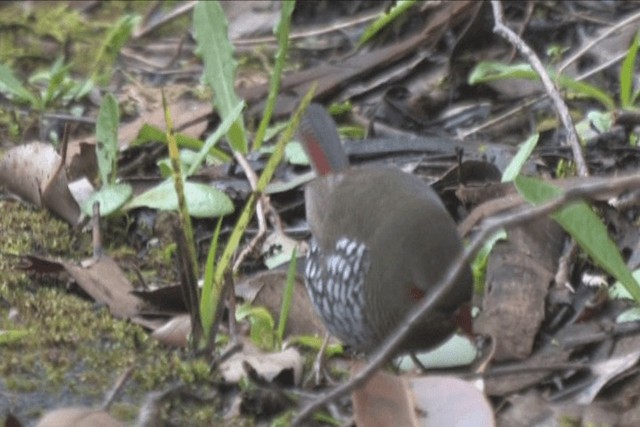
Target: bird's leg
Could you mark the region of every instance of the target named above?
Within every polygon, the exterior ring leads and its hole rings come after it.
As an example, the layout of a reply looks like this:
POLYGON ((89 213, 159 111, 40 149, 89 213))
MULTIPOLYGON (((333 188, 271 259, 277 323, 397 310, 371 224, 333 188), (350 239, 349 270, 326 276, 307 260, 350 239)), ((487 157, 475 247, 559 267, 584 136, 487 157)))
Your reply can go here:
POLYGON ((324 382, 323 379, 327 382, 332 385, 336 384, 335 380, 332 379, 326 369, 325 363, 325 354, 330 338, 330 334, 326 333, 323 340, 322 344, 317 354, 313 365, 313 369, 309 376, 304 380, 305 384, 308 384, 311 379, 313 378, 315 386, 319 386, 324 382))
POLYGON ((410 351, 409 356, 414 364, 422 373, 426 373, 429 369, 420 361, 415 352, 411 352, 410 351))

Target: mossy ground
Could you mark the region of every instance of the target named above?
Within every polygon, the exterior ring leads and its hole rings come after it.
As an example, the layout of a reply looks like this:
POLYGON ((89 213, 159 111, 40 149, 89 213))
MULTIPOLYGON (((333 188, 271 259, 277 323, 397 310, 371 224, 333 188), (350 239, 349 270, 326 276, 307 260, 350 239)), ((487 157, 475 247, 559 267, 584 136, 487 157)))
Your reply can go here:
MULTIPOLYGON (((139 407, 147 394, 178 383, 191 384, 210 383, 209 368, 203 360, 193 360, 184 352, 167 348, 150 338, 148 332, 136 325, 113 318, 107 309, 82 296, 61 278, 27 273, 15 269, 20 255, 37 254, 75 260, 86 258, 91 249, 87 235, 72 229, 45 211, 37 211, 14 201, 0 201, 2 239, 0 246, 0 331, 26 331, 22 338, 0 344, 0 413, 13 413, 23 421, 35 420, 45 411, 55 407, 75 405, 100 406, 111 387, 125 370, 133 367, 133 376, 111 409, 113 415, 126 422, 132 422, 138 414, 139 407)), ((210 425, 216 408, 209 404, 207 407, 193 407, 188 415, 189 425, 210 425)), ((180 417, 181 410, 172 410, 172 417, 180 417)))

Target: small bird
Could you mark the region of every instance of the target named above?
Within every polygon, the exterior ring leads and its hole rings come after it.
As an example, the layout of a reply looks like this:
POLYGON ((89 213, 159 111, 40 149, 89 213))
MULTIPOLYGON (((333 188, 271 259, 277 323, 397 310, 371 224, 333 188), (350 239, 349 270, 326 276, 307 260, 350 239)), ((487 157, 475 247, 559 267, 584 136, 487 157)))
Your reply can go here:
MULTIPOLYGON (((299 131, 305 151, 317 176, 305 189, 306 216, 313 236, 305 268, 305 283, 312 302, 332 334, 359 352, 371 352, 403 321, 408 313, 444 275, 454 260, 464 249, 455 224, 436 193, 419 178, 388 166, 350 167, 348 157, 340 141, 335 123, 321 105, 311 104, 303 118, 299 131)), ((456 329, 455 313, 458 309, 470 301, 472 294, 472 275, 466 265, 452 286, 434 308, 410 333, 398 348, 401 353, 431 349, 446 340, 456 329)))

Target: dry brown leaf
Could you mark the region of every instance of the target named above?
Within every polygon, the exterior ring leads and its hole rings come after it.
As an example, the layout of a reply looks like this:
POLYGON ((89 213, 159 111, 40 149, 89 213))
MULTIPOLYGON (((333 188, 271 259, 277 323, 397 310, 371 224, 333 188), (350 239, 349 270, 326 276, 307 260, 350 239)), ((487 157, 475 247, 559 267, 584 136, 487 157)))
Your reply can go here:
POLYGON ((110 311, 115 317, 129 319, 139 314, 139 308, 140 300, 132 294, 133 287, 115 261, 107 256, 103 256, 96 260, 90 259, 84 266, 68 261, 61 261, 35 256, 27 256, 23 258, 29 263, 22 269, 46 273, 57 272, 64 269, 73 277, 80 287, 96 301, 107 305, 110 311))
POLYGON ((51 411, 44 415, 38 423, 37 427, 122 427, 125 425, 116 420, 107 412, 101 409, 95 409, 84 407, 69 407, 51 411))
MULTIPOLYGON (((492 408, 483 393, 470 383, 454 377, 438 376, 429 376, 413 378, 399 377, 379 370, 363 387, 353 392, 354 417, 357 425, 368 426, 426 426, 430 427, 443 426, 488 427, 495 425, 492 408)), ((354 371, 360 370, 362 365, 355 365, 354 371)))
POLYGON ((188 338, 191 332, 191 320, 188 314, 176 316, 154 331, 151 336, 166 345, 176 347, 187 347, 188 343, 188 338))
MULTIPOLYGON (((259 273, 246 278, 236 285, 236 294, 252 304, 265 307, 275 318, 279 316, 283 293, 287 278, 287 272, 280 270, 273 270, 259 273)), ((297 275, 290 309, 285 330, 285 337, 305 335, 314 335, 322 337, 326 334, 326 330, 310 300, 301 277, 297 275)))
POLYGON ((253 346, 247 343, 244 347, 242 352, 238 352, 225 361, 220 366, 220 371, 226 382, 233 384, 238 383, 242 378, 246 377, 246 373, 243 367, 244 362, 250 364, 261 377, 270 382, 286 370, 292 370, 292 375, 295 384, 300 384, 303 367, 303 360, 299 352, 293 348, 289 348, 283 351, 275 353, 266 353, 262 352, 253 346))
POLYGON ((0 161, 0 185, 38 207, 46 207, 72 225, 77 224, 80 216, 79 206, 69 191, 67 177, 64 167, 61 167, 62 158, 51 145, 38 142, 35 142, 11 148, 0 161))

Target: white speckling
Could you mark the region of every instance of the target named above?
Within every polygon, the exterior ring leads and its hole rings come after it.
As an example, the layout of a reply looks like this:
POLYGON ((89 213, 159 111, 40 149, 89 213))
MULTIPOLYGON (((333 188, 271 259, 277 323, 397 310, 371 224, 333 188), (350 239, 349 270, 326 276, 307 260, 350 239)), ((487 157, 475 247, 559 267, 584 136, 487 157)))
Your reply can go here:
POLYGON ((347 282, 351 277, 351 269, 349 265, 347 264, 343 270, 342 273, 342 278, 344 282, 347 282))
POLYGON ((344 237, 337 241, 332 251, 325 253, 312 241, 305 272, 307 288, 316 309, 324 319, 329 331, 344 341, 358 348, 365 348, 375 336, 366 322, 365 310, 365 280, 369 267, 368 255, 366 245, 355 240, 344 237))

